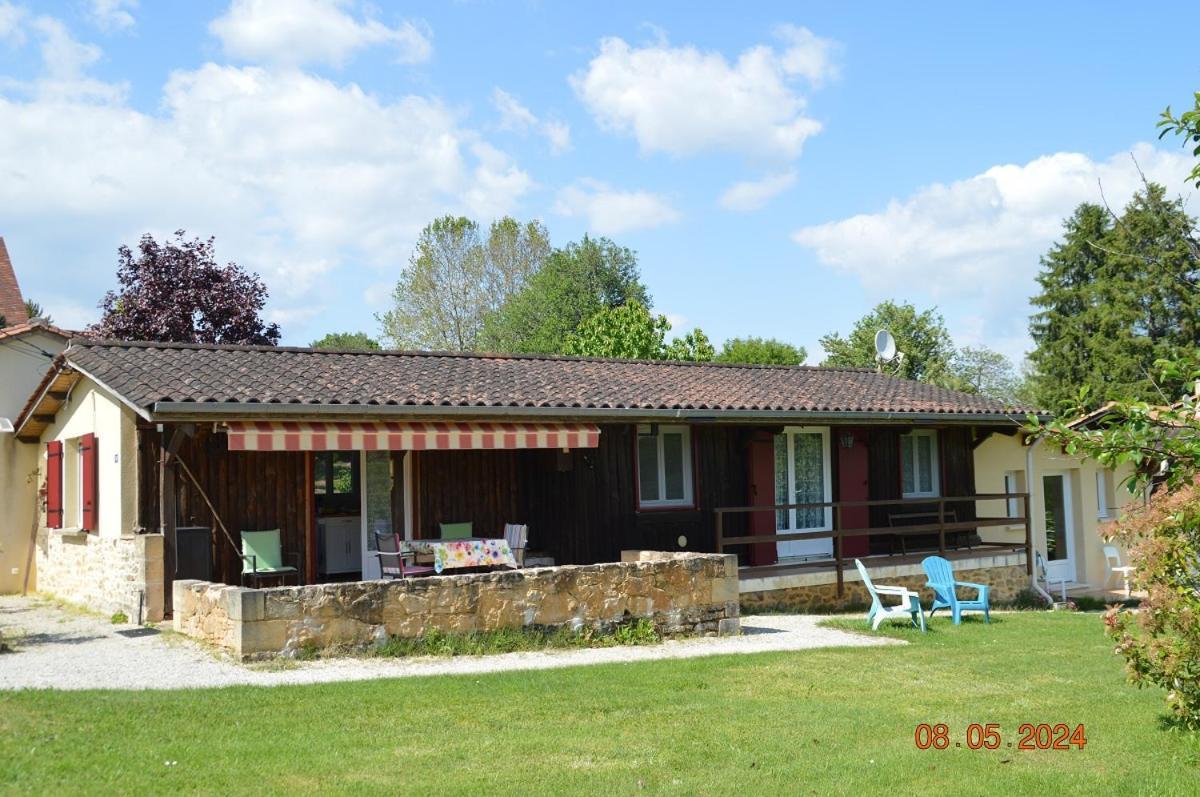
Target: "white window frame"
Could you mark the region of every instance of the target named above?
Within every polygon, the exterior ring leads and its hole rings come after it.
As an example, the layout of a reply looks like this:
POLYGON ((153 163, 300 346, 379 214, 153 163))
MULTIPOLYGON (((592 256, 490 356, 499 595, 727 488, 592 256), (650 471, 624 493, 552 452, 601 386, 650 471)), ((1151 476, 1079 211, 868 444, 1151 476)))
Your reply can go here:
MULTIPOLYGON (((795 467, 794 438, 796 434, 819 434, 822 439, 822 458, 824 493, 821 502, 828 503, 832 502, 832 471, 829 427, 807 426, 788 426, 782 432, 787 442, 787 488, 785 504, 793 503, 795 492, 795 467)), ((797 528, 796 509, 786 510, 788 519, 788 529, 777 529, 777 533, 817 531, 829 531, 833 529, 833 507, 824 507, 823 515, 824 523, 818 527, 809 527, 797 528)))
POLYGON ((683 508, 694 508, 692 445, 689 425, 658 425, 656 430, 652 435, 641 434, 643 426, 639 426, 635 450, 635 459, 637 471, 636 485, 639 509, 683 508), (665 495, 666 485, 666 476, 664 446, 664 437, 665 433, 681 433, 682 439, 683 497, 678 499, 657 498, 649 499, 642 495, 640 440, 644 437, 655 437, 656 444, 657 483, 660 495, 665 495))
POLYGON ((1115 508, 1109 500, 1110 493, 1116 492, 1112 489, 1112 472, 1105 468, 1098 468, 1095 473, 1096 483, 1097 511, 1097 519, 1106 520, 1113 518, 1115 508))
POLYGON ((900 446, 901 482, 903 486, 903 475, 906 468, 912 468, 914 486, 919 487, 917 453, 919 449, 916 443, 916 438, 925 437, 930 438, 930 457, 931 491, 924 491, 916 490, 902 493, 902 498, 935 498, 940 497, 940 462, 937 430, 922 429, 908 432, 901 436, 913 439, 912 451, 913 461, 905 462, 902 440, 900 446))

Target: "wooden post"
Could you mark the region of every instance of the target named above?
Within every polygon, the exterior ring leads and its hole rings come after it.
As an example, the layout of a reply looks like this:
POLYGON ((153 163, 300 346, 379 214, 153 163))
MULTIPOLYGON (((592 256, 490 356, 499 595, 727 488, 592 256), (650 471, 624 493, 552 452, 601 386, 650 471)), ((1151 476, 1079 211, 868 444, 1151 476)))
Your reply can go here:
POLYGON ((1025 549, 1027 561, 1027 575, 1032 576, 1034 558, 1033 554, 1032 531, 1030 507, 1030 494, 1027 492, 1023 494, 1024 524, 1025 528, 1025 549))
POLYGON ((306 549, 305 566, 306 583, 311 584, 317 583, 317 568, 318 562, 317 539, 315 517, 315 494, 313 489, 314 473, 314 460, 312 451, 307 451, 305 455, 305 493, 307 497, 304 516, 305 520, 304 536, 306 549))
POLYGON ((834 537, 834 543, 835 561, 837 585, 837 596, 840 598, 844 597, 844 581, 842 551, 843 542, 842 533, 842 508, 840 504, 836 504, 834 508, 835 512, 834 537))
POLYGON ((724 513, 719 510, 715 512, 716 517, 715 520, 716 552, 719 554, 724 554, 723 517, 724 513))
POLYGON ((939 554, 944 557, 946 552, 945 545, 945 498, 939 498, 938 505, 938 518, 939 528, 938 532, 939 538, 939 554))

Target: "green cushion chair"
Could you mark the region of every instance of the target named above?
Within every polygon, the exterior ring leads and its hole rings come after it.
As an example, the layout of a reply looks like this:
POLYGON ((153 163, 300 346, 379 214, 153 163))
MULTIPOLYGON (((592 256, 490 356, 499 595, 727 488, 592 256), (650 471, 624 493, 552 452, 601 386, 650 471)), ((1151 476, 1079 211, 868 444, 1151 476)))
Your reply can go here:
POLYGON ((280 528, 271 530, 241 531, 243 568, 242 573, 243 586, 249 580, 256 583, 264 578, 279 578, 282 582, 288 575, 295 575, 298 585, 299 581, 299 555, 294 553, 290 558, 294 558, 295 565, 284 565, 280 528))
POLYGON ((440 532, 440 538, 444 540, 459 540, 473 537, 473 524, 470 522, 459 522, 457 523, 443 523, 439 524, 440 532))

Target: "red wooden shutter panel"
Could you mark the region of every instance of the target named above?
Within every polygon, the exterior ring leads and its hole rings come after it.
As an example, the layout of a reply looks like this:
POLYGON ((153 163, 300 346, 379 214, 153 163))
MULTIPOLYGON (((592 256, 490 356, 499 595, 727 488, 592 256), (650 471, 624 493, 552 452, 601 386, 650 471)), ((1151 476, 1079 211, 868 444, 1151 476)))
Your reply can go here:
POLYGON ((98 478, 97 441, 94 435, 89 433, 82 436, 80 444, 80 483, 82 494, 81 528, 86 531, 96 531, 98 526, 98 478))
POLYGON ((47 444, 47 470, 46 485, 47 489, 46 500, 47 528, 63 528, 63 501, 62 478, 63 474, 62 445, 61 441, 52 441, 47 444))

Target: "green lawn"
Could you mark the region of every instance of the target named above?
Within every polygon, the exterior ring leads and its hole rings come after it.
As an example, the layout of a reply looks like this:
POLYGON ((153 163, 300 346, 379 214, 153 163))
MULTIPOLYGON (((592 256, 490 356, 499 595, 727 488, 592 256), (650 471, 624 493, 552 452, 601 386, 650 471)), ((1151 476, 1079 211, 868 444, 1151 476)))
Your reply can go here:
POLYGON ((1005 794, 1196 794, 1200 787, 1200 739, 1169 727, 1160 692, 1128 688, 1095 614, 1023 613, 998 615, 991 626, 971 621, 956 629, 940 618, 926 637, 897 631, 913 645, 643 663, 550 671, 290 687, 144 693, 0 693, 0 793, 183 793, 542 794, 1005 794), (1062 751, 917 750, 913 728, 922 722, 947 724, 955 741, 964 739, 968 723, 999 722, 1006 746, 1023 722, 1085 724, 1087 747, 1062 751))

